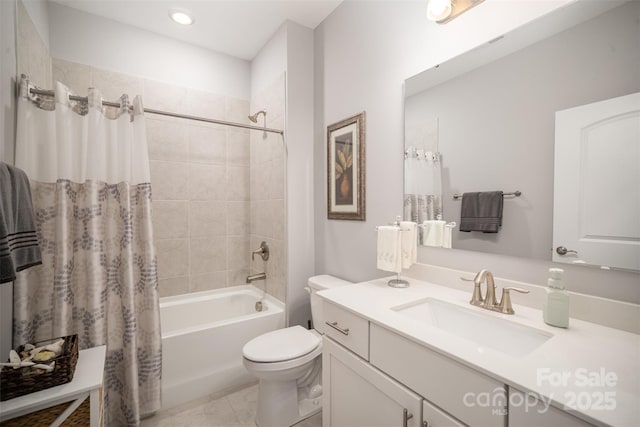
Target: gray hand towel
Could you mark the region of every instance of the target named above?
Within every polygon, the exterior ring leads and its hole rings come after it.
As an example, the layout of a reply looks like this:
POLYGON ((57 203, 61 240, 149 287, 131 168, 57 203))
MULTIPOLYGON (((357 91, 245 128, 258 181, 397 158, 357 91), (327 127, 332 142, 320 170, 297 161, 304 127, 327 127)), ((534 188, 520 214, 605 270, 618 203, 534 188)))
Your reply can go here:
POLYGON ((491 192, 474 192, 464 193, 462 198, 460 231, 479 231, 487 233, 497 233, 502 224, 503 206, 503 191, 493 191, 491 192))
POLYGON ((16 272, 42 263, 40 250, 37 238, 29 181, 25 173, 21 170, 0 162, 0 283, 14 281, 16 272))

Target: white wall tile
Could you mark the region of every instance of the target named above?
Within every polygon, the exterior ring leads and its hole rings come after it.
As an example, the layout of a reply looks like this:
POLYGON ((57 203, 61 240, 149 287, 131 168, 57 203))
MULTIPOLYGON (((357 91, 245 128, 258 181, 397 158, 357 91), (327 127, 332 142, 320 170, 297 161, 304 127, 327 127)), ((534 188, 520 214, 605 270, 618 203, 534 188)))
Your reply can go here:
POLYGON ((188 161, 188 127, 184 123, 178 122, 172 122, 156 119, 157 115, 147 114, 145 118, 149 151, 149 157, 152 160, 182 161, 188 161))
POLYGON ((165 111, 184 114, 186 110, 187 98, 187 88, 167 84, 152 80, 144 79, 144 102, 145 108, 148 108, 165 111))
POLYGON ((154 200, 183 200, 187 198, 188 170, 186 163, 150 160, 151 179, 153 195, 154 200))
POLYGON ((152 213, 154 236, 155 239, 179 238, 186 238, 188 235, 188 201, 168 201, 154 200, 152 213))
POLYGON ((285 228, 285 212, 284 199, 275 199, 269 201, 268 212, 268 219, 272 225, 271 237, 278 240, 284 240, 285 228))
MULTIPOLYGON (((249 101, 228 97, 226 99, 226 106, 225 117, 227 121, 248 124, 253 124, 248 118, 249 113, 249 101)), ((259 126, 262 123, 259 121, 259 126)), ((258 119, 261 120, 262 116, 258 119)))
POLYGON ((178 295, 184 294, 188 292, 189 278, 188 276, 183 276, 181 277, 159 279, 158 284, 159 292, 159 296, 162 297, 178 295))
POLYGON ((197 292, 218 289, 223 288, 228 286, 227 277, 227 271, 220 271, 218 272, 200 274, 193 274, 189 276, 189 292, 197 292))
POLYGON ((188 194, 189 200, 225 200, 226 194, 225 181, 226 183, 226 166, 199 164, 189 163, 188 194))
POLYGON ((188 126, 189 156, 189 161, 195 163, 222 164, 226 164, 227 136, 226 130, 217 127, 193 125, 188 126))
POLYGON ((159 239, 155 241, 158 263, 158 277, 161 279, 182 276, 186 276, 189 271, 189 247, 187 239, 159 239))
POLYGON ((92 73, 92 86, 98 89, 102 93, 105 100, 112 101, 117 101, 122 94, 127 94, 131 102, 135 96, 140 95, 143 99, 143 106, 145 101, 143 96, 144 90, 144 79, 116 72, 93 68, 92 73))
POLYGON ((227 231, 228 235, 244 235, 248 236, 250 231, 249 227, 250 221, 249 213, 250 209, 250 201, 228 201, 226 205, 227 207, 227 231))
POLYGON ((249 236, 227 236, 227 270, 249 270, 249 262, 251 250, 253 250, 249 245, 249 236))
POLYGON ((249 184, 249 168, 245 167, 231 166, 227 166, 226 191, 226 200, 236 201, 241 200, 249 200, 250 193, 249 184))
MULTIPOLYGON (((225 236, 228 234, 227 229, 227 221, 228 209, 226 201, 189 201, 189 236, 194 237, 221 236, 225 236)), ((232 211, 230 215, 236 215, 232 211)))
POLYGON ((264 164, 252 164, 249 171, 250 175, 250 200, 255 201, 262 200, 266 199, 267 195, 267 177, 268 169, 266 169, 264 164))
POLYGON ((52 72, 51 60, 49 50, 40 36, 23 3, 17 1, 17 35, 16 40, 17 48, 16 52, 17 58, 17 75, 25 74, 29 76, 31 82, 40 87, 50 89, 52 84, 51 80, 52 72))
POLYGON ((284 163, 281 158, 275 158, 265 164, 265 168, 267 172, 266 193, 266 197, 270 199, 280 199, 284 198, 284 163))
POLYGON ((201 91, 193 89, 188 89, 187 93, 186 114, 212 119, 221 120, 225 120, 225 98, 224 96, 201 91))
POLYGON ((208 273, 226 270, 227 261, 226 238, 222 237, 218 238, 192 238, 189 240, 190 244, 190 274, 195 274, 208 273))
POLYGON ((53 58, 52 61, 52 71, 53 81, 59 81, 68 87, 72 93, 81 95, 83 96, 87 94, 88 88, 92 86, 92 67, 85 65, 53 58))
MULTIPOLYGON (((247 276, 251 274, 250 269, 245 269, 243 270, 227 270, 227 282, 228 286, 238 286, 245 285, 247 276)), ((261 285, 254 282, 253 284, 261 290, 261 285)))
POLYGON ((227 164, 232 165, 244 166, 249 167, 250 147, 250 138, 249 131, 245 130, 237 130, 229 128, 227 131, 227 164))

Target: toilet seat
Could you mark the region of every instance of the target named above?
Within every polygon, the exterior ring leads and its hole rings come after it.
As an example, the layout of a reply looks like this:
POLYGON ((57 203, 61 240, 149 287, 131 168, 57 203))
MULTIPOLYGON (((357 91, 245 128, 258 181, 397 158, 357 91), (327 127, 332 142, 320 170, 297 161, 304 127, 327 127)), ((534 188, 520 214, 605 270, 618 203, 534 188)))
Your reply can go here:
POLYGON ((314 330, 308 330, 300 326, 294 326, 284 329, 273 331, 255 338, 247 343, 243 349, 244 364, 249 370, 265 372, 281 371, 301 366, 313 360, 322 353, 322 344, 321 335, 314 330))
POLYGON ((276 330, 257 337, 248 342, 243 348, 243 354, 244 358, 254 362, 264 363, 279 362, 296 359, 309 353, 316 349, 321 342, 321 338, 319 334, 310 331, 298 325, 292 327, 276 330))
POLYGON ((299 358, 278 362, 255 362, 250 360, 245 357, 243 361, 246 368, 254 372, 268 372, 283 371, 301 366, 313 360, 322 353, 322 344, 320 343, 316 348, 309 353, 299 358))

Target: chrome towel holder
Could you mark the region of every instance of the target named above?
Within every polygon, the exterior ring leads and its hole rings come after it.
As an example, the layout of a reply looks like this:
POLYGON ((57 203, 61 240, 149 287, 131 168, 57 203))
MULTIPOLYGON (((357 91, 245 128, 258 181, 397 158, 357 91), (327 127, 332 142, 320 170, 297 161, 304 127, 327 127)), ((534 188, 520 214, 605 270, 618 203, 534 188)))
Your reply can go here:
MULTIPOLYGON (((518 197, 522 195, 522 192, 518 190, 515 190, 517 191, 503 193, 503 196, 509 196, 518 197)), ((455 200, 460 200, 464 197, 463 196, 462 194, 454 193, 451 197, 455 200)))

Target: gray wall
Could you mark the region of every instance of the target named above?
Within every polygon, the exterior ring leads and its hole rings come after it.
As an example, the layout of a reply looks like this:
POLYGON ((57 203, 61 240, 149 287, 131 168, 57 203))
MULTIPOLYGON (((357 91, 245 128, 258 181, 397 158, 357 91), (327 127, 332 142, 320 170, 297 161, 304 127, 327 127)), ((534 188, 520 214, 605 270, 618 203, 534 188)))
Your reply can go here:
MULTIPOLYGON (((494 38, 533 19, 563 6, 568 2, 487 2, 446 25, 438 26, 425 20, 424 2, 344 2, 315 30, 315 154, 316 272, 332 274, 351 280, 360 281, 388 275, 375 268, 376 246, 375 226, 390 222, 402 210, 403 156, 403 82, 407 78, 494 38), (326 219, 326 126, 363 110, 367 110, 367 222, 330 221, 326 219)), ((500 277, 540 284, 545 283, 548 268, 553 263, 530 259, 433 248, 420 248, 418 262, 471 271, 487 267, 500 277)), ((563 265, 570 290, 640 303, 640 288, 637 274, 563 265)))
POLYGON ((524 194, 520 198, 505 197, 503 226, 497 234, 453 232, 453 248, 547 260, 551 259, 552 240, 555 112, 569 108, 640 91, 640 21, 640 3, 634 2, 618 8, 480 68, 407 98, 405 105, 405 126, 409 129, 432 118, 439 118, 439 147, 443 155, 443 201, 446 220, 460 222, 460 201, 453 200, 450 195, 467 191, 520 190, 524 194))

